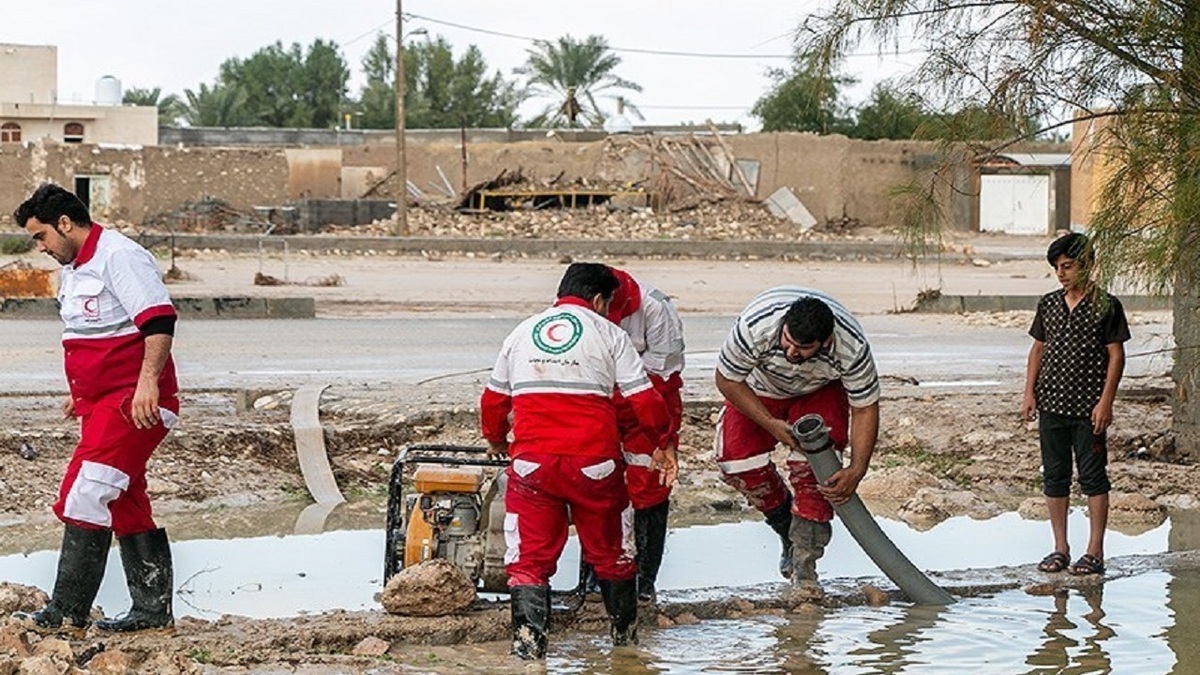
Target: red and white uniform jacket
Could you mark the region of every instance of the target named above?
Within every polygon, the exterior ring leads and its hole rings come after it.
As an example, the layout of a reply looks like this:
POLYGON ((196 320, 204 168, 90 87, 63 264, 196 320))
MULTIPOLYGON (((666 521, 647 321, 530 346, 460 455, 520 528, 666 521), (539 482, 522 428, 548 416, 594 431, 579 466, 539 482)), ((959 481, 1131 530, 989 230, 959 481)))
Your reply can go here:
MULTIPOLYGON (((87 414, 95 402, 107 396, 135 390, 144 355, 144 338, 139 328, 153 318, 176 314, 154 258, 145 248, 118 232, 93 224, 87 239, 72 263, 63 267, 58 297, 64 328, 63 338, 65 371, 77 415, 87 414)), ((159 378, 159 393, 161 400, 175 396, 178 389, 173 361, 169 358, 159 378)))
POLYGON ((618 391, 632 405, 640 424, 658 436, 668 431, 668 417, 662 398, 653 388, 628 335, 579 298, 560 298, 553 307, 522 322, 505 341, 480 402, 482 435, 491 443, 505 442, 511 425, 513 439, 508 449, 514 459, 525 453, 595 456, 616 459, 622 458, 613 395, 618 391))
POLYGON ((612 268, 613 272, 621 283, 613 295, 608 314, 610 320, 620 326, 630 337, 648 373, 665 380, 684 369, 684 354, 685 350, 682 322, 669 296, 653 286, 637 280, 622 270, 612 268))

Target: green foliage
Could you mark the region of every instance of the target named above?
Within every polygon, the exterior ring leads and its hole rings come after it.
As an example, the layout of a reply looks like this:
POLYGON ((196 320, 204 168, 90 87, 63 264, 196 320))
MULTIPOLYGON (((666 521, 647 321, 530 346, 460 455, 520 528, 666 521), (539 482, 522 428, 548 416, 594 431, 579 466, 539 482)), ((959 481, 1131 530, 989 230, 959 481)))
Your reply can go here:
MULTIPOLYGON (((405 51, 405 125, 411 128, 510 127, 516 120, 515 110, 520 100, 515 84, 506 81, 498 71, 488 75, 487 65, 478 48, 472 46, 457 60, 450 43, 440 36, 435 40, 407 45, 405 51)), ((367 81, 360 94, 359 107, 362 113, 362 126, 366 128, 393 128, 395 119, 394 54, 388 47, 387 37, 380 35, 362 62, 367 81)))
POLYGON ((805 55, 798 54, 791 70, 772 69, 769 73, 775 84, 772 90, 757 101, 750 112, 763 122, 763 131, 792 131, 811 132, 820 134, 843 133, 852 126, 852 120, 848 107, 841 101, 840 88, 855 83, 851 78, 821 72, 817 63, 805 55))
POLYGON ((251 115, 246 106, 247 96, 244 90, 239 86, 230 86, 218 84, 211 87, 202 83, 197 90, 184 90, 186 101, 183 105, 183 117, 187 123, 193 126, 216 127, 231 127, 251 125, 257 121, 251 115))
POLYGON ((7 237, 0 240, 0 254, 7 255, 18 255, 30 252, 34 249, 35 242, 30 238, 26 237, 7 237))
MULTIPOLYGON (((602 97, 626 100, 617 90, 640 92, 643 88, 638 84, 620 77, 614 72, 621 63, 621 58, 611 51, 605 38, 593 34, 581 41, 566 35, 553 42, 539 41, 529 50, 526 64, 515 71, 527 77, 527 94, 532 98, 550 99, 550 103, 530 122, 531 126, 600 126, 606 117, 595 99, 602 97)), ((626 106, 633 115, 640 117, 640 113, 635 106, 625 101, 626 106)))
POLYGON ((406 90, 406 124, 414 128, 492 127, 510 127, 515 120, 515 110, 519 100, 515 84, 505 81, 498 71, 488 76, 486 63, 477 47, 472 45, 457 61, 449 43, 440 36, 434 41, 429 41, 412 46, 405 50, 406 90))
POLYGON ((281 42, 262 48, 246 59, 230 58, 220 66, 218 85, 242 91, 244 112, 238 116, 251 119, 253 124, 275 127, 330 128, 339 124, 349 76, 349 70, 336 44, 317 39, 305 50, 298 42, 285 48, 281 42))
POLYGON ((176 124, 178 119, 183 115, 184 107, 183 101, 175 94, 170 94, 164 97, 160 87, 148 88, 134 88, 124 91, 122 103, 130 105, 145 106, 153 106, 159 108, 159 126, 172 126, 176 124))
POLYGON ((925 104, 919 96, 911 92, 903 92, 891 86, 882 84, 874 86, 869 100, 856 111, 855 123, 846 135, 856 138, 867 140, 892 139, 906 139, 913 138, 917 131, 929 117, 925 104))
POLYGON ((366 81, 360 93, 358 108, 361 113, 361 127, 373 129, 386 129, 395 127, 395 61, 394 52, 389 49, 388 37, 381 32, 363 59, 362 65, 366 81))

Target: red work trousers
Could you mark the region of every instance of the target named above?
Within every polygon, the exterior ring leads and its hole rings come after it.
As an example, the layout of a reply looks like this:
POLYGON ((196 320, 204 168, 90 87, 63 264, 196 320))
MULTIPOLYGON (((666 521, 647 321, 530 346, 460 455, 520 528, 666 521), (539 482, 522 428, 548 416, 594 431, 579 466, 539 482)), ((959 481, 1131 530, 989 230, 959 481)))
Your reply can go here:
MULTIPOLYGON (((81 416, 81 438, 67 466, 53 510, 60 521, 87 529, 112 529, 116 536, 123 537, 156 529, 146 488, 146 465, 151 455, 170 430, 161 423, 149 429, 138 429, 133 423, 130 408, 130 395, 109 397, 96 402, 89 412, 81 416)), ((178 414, 179 402, 174 397, 159 402, 160 408, 178 414)))
POLYGON ((626 580, 636 576, 633 515, 625 485, 622 461, 600 457, 523 453, 512 461, 506 470, 508 481, 505 499, 506 512, 504 529, 507 548, 505 558, 509 586, 547 586, 567 541, 569 524, 573 523, 580 542, 583 560, 593 567, 598 578, 604 580, 626 580))
MULTIPOLYGON (((771 460, 770 455, 777 442, 771 434, 727 402, 721 413, 716 436, 716 454, 722 480, 745 495, 750 505, 766 514, 784 504, 788 496, 788 489, 771 460)), ((793 423, 806 414, 819 414, 830 429, 831 440, 839 450, 846 446, 849 426, 849 403, 841 383, 835 381, 809 394, 787 399, 759 398, 772 416, 793 423)), ((827 522, 833 518, 833 508, 817 489, 817 481, 808 462, 796 452, 787 461, 793 493, 792 513, 808 520, 827 522)))
POLYGON ((674 373, 667 379, 652 374, 648 376, 666 404, 670 422, 670 431, 660 442, 650 438, 643 433, 631 406, 620 397, 616 399, 618 426, 620 431, 626 462, 625 478, 630 498, 635 509, 647 509, 668 500, 672 489, 662 484, 662 473, 651 468, 651 453, 663 447, 677 448, 682 417, 682 402, 681 397, 682 381, 679 373, 674 373))

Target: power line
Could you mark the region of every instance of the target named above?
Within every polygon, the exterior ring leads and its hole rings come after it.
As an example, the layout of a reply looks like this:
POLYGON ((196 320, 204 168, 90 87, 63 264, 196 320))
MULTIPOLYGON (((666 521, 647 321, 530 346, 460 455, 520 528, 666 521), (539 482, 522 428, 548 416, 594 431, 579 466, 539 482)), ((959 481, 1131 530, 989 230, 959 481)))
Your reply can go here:
MULTIPOLYGON (((793 54, 744 54, 659 50, 625 47, 609 46, 609 50, 615 52, 644 54, 662 56, 725 59, 793 59, 793 54)), ((408 17, 464 30, 535 43, 549 42, 545 39, 475 27, 416 14, 406 13, 408 17)))

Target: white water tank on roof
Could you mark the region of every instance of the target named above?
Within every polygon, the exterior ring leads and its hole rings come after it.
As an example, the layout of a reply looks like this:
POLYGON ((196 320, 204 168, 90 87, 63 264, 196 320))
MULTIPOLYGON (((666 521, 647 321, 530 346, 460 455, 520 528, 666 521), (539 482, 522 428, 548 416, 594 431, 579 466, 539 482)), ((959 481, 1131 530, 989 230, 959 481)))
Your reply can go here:
POLYGON ((97 80, 95 88, 95 101, 96 105, 105 106, 118 106, 122 105, 123 95, 121 81, 117 78, 110 75, 106 75, 97 80))

